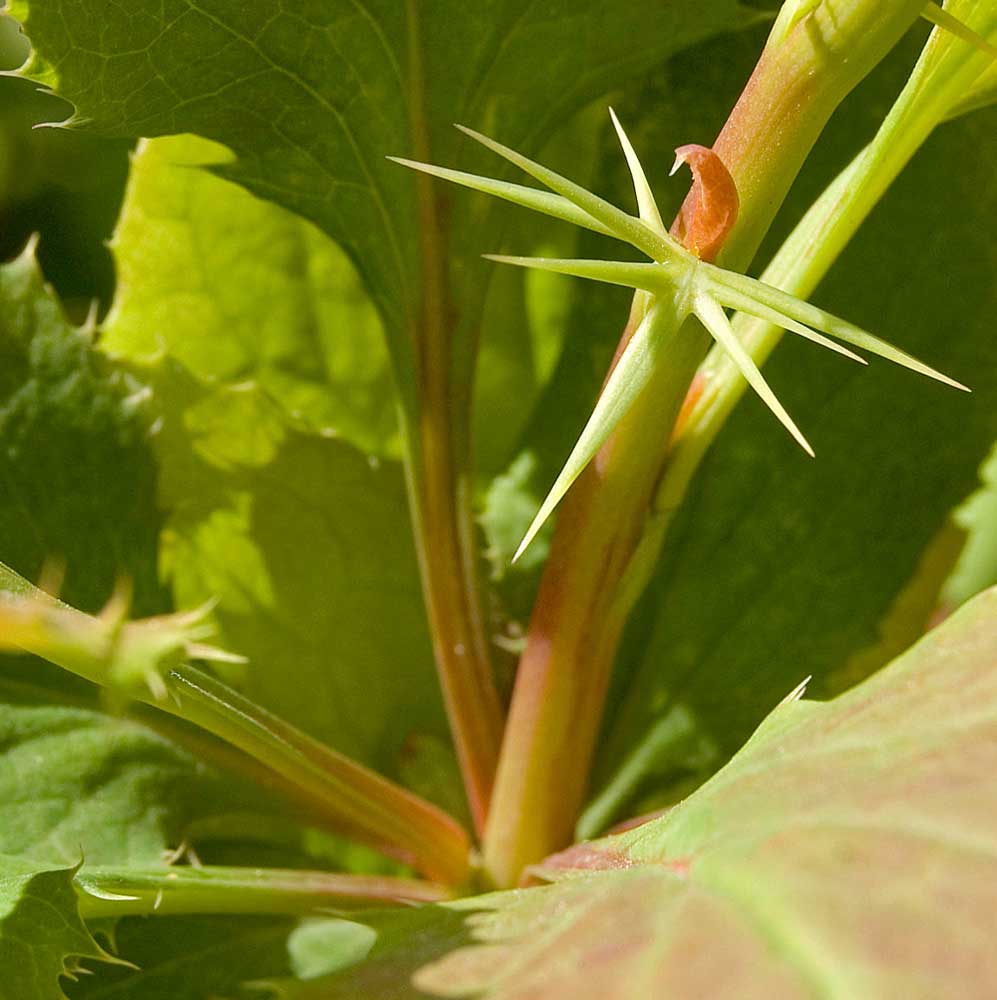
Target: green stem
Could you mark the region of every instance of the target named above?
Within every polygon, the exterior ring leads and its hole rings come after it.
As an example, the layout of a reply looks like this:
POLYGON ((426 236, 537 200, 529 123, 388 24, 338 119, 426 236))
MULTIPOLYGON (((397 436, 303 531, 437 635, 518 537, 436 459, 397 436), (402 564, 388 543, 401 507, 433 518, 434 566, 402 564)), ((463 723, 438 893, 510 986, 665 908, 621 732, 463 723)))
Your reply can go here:
POLYGON ((244 914, 303 915, 355 907, 385 906, 405 902, 423 903, 444 901, 452 896, 445 887, 429 882, 385 876, 346 875, 314 871, 209 866, 146 869, 107 867, 84 867, 75 876, 81 916, 85 919, 114 918, 137 915, 244 914))
MULTIPOLYGON (((622 630, 639 590, 630 584, 628 568, 640 545, 682 400, 707 349, 708 338, 698 323, 687 323, 677 332, 667 368, 636 401, 611 438, 565 498, 519 666, 484 845, 486 870, 499 885, 514 885, 524 868, 569 843, 584 797, 610 672, 622 630)), ((748 265, 799 169, 835 107, 895 44, 920 13, 921 0, 885 3, 875 0, 854 0, 821 5, 782 36, 772 38, 714 147, 735 180, 740 198, 740 216, 719 258, 728 266, 741 270, 748 265)), ((616 357, 634 329, 633 315, 642 311, 640 295, 616 357)))
POLYGON ((176 708, 167 703, 149 702, 190 721, 259 760, 303 792, 343 832, 448 883, 459 884, 467 878, 469 862, 467 835, 452 817, 425 800, 333 750, 255 704, 212 677, 190 666, 175 669, 165 679, 176 708))
POLYGON ((258 761, 296 791, 336 829, 452 885, 464 882, 469 870, 468 835, 453 818, 430 803, 329 748, 207 674, 186 663, 160 669, 157 657, 166 647, 180 658, 176 640, 164 647, 164 639, 175 635, 171 617, 126 623, 121 626, 84 614, 45 595, 0 563, 0 589, 19 595, 0 615, 0 646, 32 652, 121 696, 113 651, 127 644, 128 662, 143 666, 143 680, 155 676, 155 685, 135 684, 126 689, 130 697, 195 724, 258 761))
MULTIPOLYGON (((470 404, 467 388, 452 376, 454 312, 450 305, 442 214, 429 175, 416 177, 423 268, 421 313, 416 322, 419 386, 419 426, 410 429, 409 489, 413 507, 417 548, 438 674, 472 817, 478 833, 482 830, 490 801, 504 718, 496 689, 480 608, 470 501, 468 419, 470 404)), ((418 3, 406 0, 410 42, 410 65, 413 148, 418 159, 429 160, 429 143, 424 119, 418 3)))

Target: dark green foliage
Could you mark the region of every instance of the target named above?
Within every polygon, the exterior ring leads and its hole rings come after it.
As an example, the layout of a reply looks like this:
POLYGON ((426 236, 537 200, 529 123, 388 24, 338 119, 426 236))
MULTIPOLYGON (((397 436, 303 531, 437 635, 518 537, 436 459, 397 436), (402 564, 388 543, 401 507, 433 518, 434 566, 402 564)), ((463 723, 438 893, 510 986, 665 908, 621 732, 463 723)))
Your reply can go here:
POLYGON ((0 451, 0 543, 5 561, 29 579, 37 579, 47 561, 60 560, 66 568, 64 598, 87 610, 99 610, 119 581, 126 578, 134 584, 136 609, 147 612, 162 608, 165 600, 156 575, 157 539, 161 521, 155 498, 155 468, 148 440, 150 413, 148 392, 93 349, 94 330, 70 326, 51 290, 45 288, 31 249, 0 271, 0 451))

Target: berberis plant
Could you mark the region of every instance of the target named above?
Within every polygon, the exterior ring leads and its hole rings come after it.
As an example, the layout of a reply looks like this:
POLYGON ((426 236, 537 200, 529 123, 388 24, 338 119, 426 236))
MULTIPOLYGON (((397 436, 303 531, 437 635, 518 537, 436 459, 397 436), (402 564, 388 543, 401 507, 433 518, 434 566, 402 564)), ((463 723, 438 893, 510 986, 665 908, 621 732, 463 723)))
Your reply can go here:
POLYGON ((36 239, 0 270, 0 647, 9 652, 0 672, 0 990, 3 1000, 244 997, 331 998, 994 997, 997 989, 997 595, 986 550, 997 520, 981 488, 978 471, 997 435, 997 1, 791 0, 774 11, 726 0, 197 0, 7 0, 32 49, 12 82, 58 94, 62 129, 135 144, 111 248, 117 273, 111 308, 74 327, 42 273, 36 239))

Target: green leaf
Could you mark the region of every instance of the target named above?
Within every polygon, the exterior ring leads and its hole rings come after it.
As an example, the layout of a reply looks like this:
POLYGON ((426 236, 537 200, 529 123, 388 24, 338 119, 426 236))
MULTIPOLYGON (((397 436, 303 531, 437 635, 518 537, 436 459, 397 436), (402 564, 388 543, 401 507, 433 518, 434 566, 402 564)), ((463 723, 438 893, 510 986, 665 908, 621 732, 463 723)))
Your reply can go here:
POLYGON ((299 979, 313 979, 353 964, 365 957, 376 936, 371 929, 347 920, 333 919, 305 921, 290 936, 288 944, 294 972, 299 979))
POLYGON ((241 982, 288 974, 288 936, 294 925, 287 918, 206 916, 178 918, 134 918, 121 921, 114 934, 116 953, 139 968, 135 969, 116 967, 101 968, 98 975, 84 977, 66 989, 71 1000, 211 1000, 217 997, 234 997, 241 982))
MULTIPOLYGON (((818 295, 832 312, 844 312, 973 386, 967 396, 874 364, 865 369, 830 364, 801 345, 785 342, 764 369, 786 407, 805 423, 819 461, 802 464, 788 447, 765 436, 766 414, 751 400, 741 403, 697 473, 635 625, 628 634, 597 787, 612 778, 671 711, 689 711, 723 758, 732 753, 774 700, 809 674, 818 695, 855 652, 876 645, 880 623, 949 513, 975 486, 977 468, 997 434, 997 346, 992 335, 994 232, 977 221, 997 211, 997 192, 989 182, 995 148, 992 110, 946 125, 912 162, 830 274, 818 295), (943 189, 933 185, 941 171, 951 175, 943 189), (951 295, 952 274, 958 274, 959 295, 951 295)), ((631 795, 656 774, 654 797, 630 805, 635 813, 658 805, 667 777, 681 775, 685 761, 667 751, 631 777, 631 795)), ((861 125, 875 94, 892 83, 886 73, 827 138, 836 149, 861 125)), ((801 197, 808 198, 824 178, 803 175, 801 197)))
POLYGON ((93 348, 93 328, 75 328, 67 322, 52 291, 44 283, 35 259, 33 244, 16 260, 0 267, 0 467, 0 559, 34 580, 49 560, 61 560, 66 569, 64 596, 86 609, 99 609, 123 575, 133 582, 136 606, 143 611, 161 610, 165 599, 156 576, 156 541, 161 519, 156 505, 154 463, 148 442, 149 394, 138 381, 110 363, 93 348))
POLYGON ((0 689, 0 853, 16 855, 42 863, 78 864, 84 857, 89 864, 165 864, 165 853, 181 845, 190 822, 237 811, 264 812, 262 797, 231 777, 223 779, 174 744, 137 722, 115 719, 89 709, 53 702, 53 692, 5 682, 0 689))
MULTIPOLYGON (((595 0, 534 8, 517 0, 493 0, 470 9, 450 3, 402 4, 391 0, 311 6, 299 16, 264 3, 226 0, 209 6, 168 9, 150 2, 129 11, 103 0, 69 4, 59 0, 19 0, 11 6, 34 44, 35 56, 27 72, 76 104, 75 123, 112 135, 147 136, 192 132, 225 144, 238 158, 218 171, 313 222, 343 246, 355 263, 382 313, 407 408, 413 406, 413 331, 418 328, 425 268, 439 266, 420 241, 439 239, 444 215, 406 173, 383 157, 410 153, 441 162, 475 161, 449 123, 483 124, 519 148, 534 150, 572 110, 700 38, 754 21, 759 15, 728 0, 693 5, 670 3, 664 16, 658 0, 644 0, 613 9, 595 0), (420 229, 420 200, 428 228, 420 229)), ((474 352, 459 349, 456 369, 468 372, 474 352)), ((460 279, 480 284, 485 271, 460 279)), ((466 306, 476 301, 469 287, 466 306)))
POLYGON ((114 937, 119 953, 139 968, 135 970, 108 967, 95 976, 83 978, 66 990, 73 1000, 213 1000, 217 997, 261 997, 273 995, 266 989, 267 981, 290 975, 309 980, 362 957, 373 935, 368 928, 351 922, 329 919, 305 921, 295 927, 290 921, 259 918, 196 917, 122 921, 114 937))
MULTIPOLYGON (((289 420, 323 435, 343 437, 367 451, 398 453, 395 403, 380 322, 347 258, 323 233, 295 216, 198 167, 222 164, 230 159, 223 148, 196 137, 182 136, 145 141, 133 155, 128 191, 112 244, 119 273, 112 313, 102 327, 101 347, 111 355, 146 364, 174 358, 201 381, 221 391, 251 383, 274 400, 289 420)), ((254 431, 248 414, 243 414, 243 433, 254 431)))
POLYGON ((96 942, 79 916, 73 880, 75 867, 51 870, 32 862, 0 854, 0 974, 3 996, 19 1000, 64 1000, 62 977, 74 977, 80 972, 83 958, 115 962, 96 942))
MULTIPOLYGON (((164 371, 156 395, 170 406, 157 445, 163 460, 162 489, 174 510, 164 538, 164 564, 180 606, 194 606, 217 597, 218 644, 250 658, 240 684, 251 698, 353 758, 375 764, 385 773, 396 774, 404 742, 412 733, 447 735, 434 672, 406 506, 403 477, 397 463, 370 459, 342 441, 279 430, 268 463, 236 463, 230 456, 232 445, 208 426, 203 434, 176 428, 199 406, 171 405, 186 389, 164 371)), ((226 393, 213 398, 224 422, 226 393)))
POLYGON ((618 836, 577 846, 544 862, 537 874, 556 883, 371 920, 379 935, 366 962, 290 994, 302 1000, 347 998, 472 997, 487 1000, 559 998, 637 1000, 650 996, 805 997, 985 996, 997 978, 997 960, 991 947, 992 885, 997 873, 997 783, 992 736, 997 726, 997 673, 990 669, 997 654, 997 589, 978 598, 874 678, 829 703, 787 701, 776 708, 726 768, 669 814, 618 836))

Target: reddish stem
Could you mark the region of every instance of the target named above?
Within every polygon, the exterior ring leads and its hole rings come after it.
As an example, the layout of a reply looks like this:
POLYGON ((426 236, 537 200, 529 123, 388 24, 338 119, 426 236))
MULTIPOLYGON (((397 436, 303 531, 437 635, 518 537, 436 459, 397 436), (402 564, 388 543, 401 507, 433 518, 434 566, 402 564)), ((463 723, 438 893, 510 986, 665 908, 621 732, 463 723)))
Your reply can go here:
MULTIPOLYGON (((466 431, 470 404, 465 388, 455 384, 452 365, 455 318, 450 299, 444 217, 430 177, 420 173, 415 180, 420 221, 422 269, 422 300, 417 329, 420 422, 416 434, 418 452, 409 468, 417 547, 438 675, 474 826, 480 834, 483 829, 492 791, 504 719, 496 689, 480 610, 470 503, 470 447, 466 431)), ((431 159, 425 121, 418 3, 408 0, 406 6, 409 27, 412 135, 416 158, 426 161, 431 159)))
MULTIPOLYGON (((672 346, 666 373, 654 379, 565 498, 519 666, 485 841, 486 868, 499 884, 514 885, 523 869, 568 844, 583 800, 612 665, 625 621, 637 593, 619 588, 643 530, 683 400, 710 341, 698 323, 688 322, 672 346)), ((833 6, 823 4, 782 38, 769 43, 712 150, 734 178, 741 212, 718 258, 735 269, 746 268, 801 166, 835 107, 889 50, 920 14, 921 0, 901 0, 888 4, 841 0, 833 6)), ((682 211, 693 222, 704 198, 694 187, 682 211)), ((623 333, 624 343, 632 333, 632 322, 623 333)))

